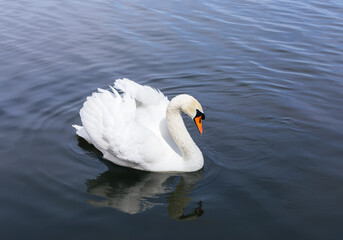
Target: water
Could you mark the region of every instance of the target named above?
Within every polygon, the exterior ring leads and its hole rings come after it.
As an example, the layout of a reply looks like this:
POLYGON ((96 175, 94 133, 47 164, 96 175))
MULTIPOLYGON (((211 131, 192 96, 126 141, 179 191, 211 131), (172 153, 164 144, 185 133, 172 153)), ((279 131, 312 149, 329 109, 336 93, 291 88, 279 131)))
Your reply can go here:
POLYGON ((342 239, 343 203, 343 57, 343 5, 341 1, 181 1, 113 1, 1 0, 0 5, 0 190, 0 239, 110 239, 151 239, 159 237, 166 239, 342 239), (200 101, 205 111, 204 134, 200 136, 191 120, 185 119, 190 132, 205 156, 205 168, 197 173, 179 174, 146 173, 119 167, 104 160, 95 148, 76 137, 71 125, 80 123, 78 112, 87 96, 99 87, 108 89, 115 79, 123 77, 161 89, 169 98, 181 93, 189 93, 200 101))

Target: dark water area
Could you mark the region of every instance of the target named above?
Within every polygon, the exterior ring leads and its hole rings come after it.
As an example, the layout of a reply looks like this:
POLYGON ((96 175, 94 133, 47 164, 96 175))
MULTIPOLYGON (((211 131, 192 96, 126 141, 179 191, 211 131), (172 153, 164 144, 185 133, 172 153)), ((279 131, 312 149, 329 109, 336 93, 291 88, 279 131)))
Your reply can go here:
POLYGON ((343 204, 343 1, 215 1, 113 1, 1 0, 0 8, 0 239, 153 239, 159 237, 166 239, 343 239, 343 204), (179 174, 142 172, 120 167, 105 160, 95 148, 76 136, 71 124, 80 124, 79 110, 88 95, 100 88, 108 89, 115 79, 124 77, 159 89, 170 98, 181 93, 191 94, 200 101, 206 114, 203 135, 199 135, 191 120, 185 119, 189 131, 204 154, 205 162, 204 169, 195 173, 179 174))

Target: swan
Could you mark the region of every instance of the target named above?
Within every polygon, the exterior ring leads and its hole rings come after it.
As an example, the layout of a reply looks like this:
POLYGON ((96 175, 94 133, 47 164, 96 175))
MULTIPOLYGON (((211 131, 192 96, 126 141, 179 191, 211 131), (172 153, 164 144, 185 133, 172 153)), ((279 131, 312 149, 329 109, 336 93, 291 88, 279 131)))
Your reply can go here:
POLYGON ((187 94, 182 94, 175 97, 170 101, 162 92, 148 86, 144 86, 125 78, 114 81, 114 87, 110 86, 112 92, 104 89, 99 89, 86 99, 80 111, 82 126, 74 125, 77 135, 83 138, 102 152, 104 158, 118 165, 135 169, 154 172, 192 172, 203 168, 204 160, 202 153, 191 137, 186 128, 181 115, 183 112, 193 119, 200 133, 203 134, 202 122, 205 118, 204 112, 199 102, 193 97, 187 94), (116 89, 123 91, 121 96, 116 89))

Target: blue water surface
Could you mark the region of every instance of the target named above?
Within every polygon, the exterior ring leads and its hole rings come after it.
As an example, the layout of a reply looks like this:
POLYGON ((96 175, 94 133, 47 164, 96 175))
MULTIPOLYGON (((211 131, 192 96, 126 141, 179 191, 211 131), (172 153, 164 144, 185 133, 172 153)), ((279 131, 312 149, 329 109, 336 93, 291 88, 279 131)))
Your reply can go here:
POLYGON ((205 0, 195 1, 81 0, 0 0, 0 239, 288 239, 343 239, 343 97, 343 1, 325 1, 306 0, 262 1, 247 0, 233 1, 205 0), (80 124, 79 111, 86 98, 99 87, 109 89, 115 79, 124 77, 160 89, 169 99, 178 94, 189 93, 200 101, 206 114, 203 135, 199 135, 191 119, 185 118, 186 125, 205 157, 204 169, 195 173, 149 173, 122 168, 102 159, 102 155, 91 145, 76 137, 72 124, 80 124))

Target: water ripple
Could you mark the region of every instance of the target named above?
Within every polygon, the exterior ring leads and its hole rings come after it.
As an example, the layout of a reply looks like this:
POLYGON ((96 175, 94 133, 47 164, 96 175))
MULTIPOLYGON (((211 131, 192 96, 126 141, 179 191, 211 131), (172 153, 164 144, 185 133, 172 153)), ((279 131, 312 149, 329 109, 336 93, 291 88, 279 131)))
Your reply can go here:
MULTIPOLYGON (((191 1, 59 1, 19 0, 1 2, 0 31, 0 114, 1 184, 4 209, 0 219, 7 219, 2 225, 11 232, 8 222, 15 222, 15 229, 28 229, 28 222, 42 223, 41 233, 44 239, 54 230, 51 226, 67 228, 66 223, 80 224, 74 229, 85 229, 87 234, 95 225, 101 229, 113 229, 112 222, 131 222, 136 226, 155 225, 158 218, 161 233, 171 233, 160 221, 164 221, 168 201, 177 195, 172 193, 181 178, 190 179, 185 176, 171 176, 171 182, 166 182, 168 187, 149 195, 149 201, 139 198, 141 204, 149 202, 155 207, 132 218, 107 209, 95 209, 86 202, 92 192, 99 190, 109 201, 123 195, 130 185, 139 186, 150 179, 165 180, 161 175, 134 173, 106 163, 99 152, 76 137, 72 124, 80 123, 79 110, 87 96, 99 87, 108 89, 115 79, 124 77, 161 89, 169 98, 182 93, 194 95, 202 104, 206 113, 203 136, 196 135, 192 120, 186 119, 186 124, 205 157, 205 168, 202 176, 186 186, 187 194, 178 195, 183 202, 189 196, 202 202, 205 213, 202 218, 209 226, 200 230, 196 223, 185 230, 182 224, 173 225, 174 232, 187 231, 195 237, 227 236, 233 238, 279 238, 279 231, 287 239, 300 238, 324 238, 333 232, 342 232, 336 227, 341 218, 342 204, 337 200, 341 194, 337 186, 341 185, 343 127, 343 59, 342 1, 239 1, 199 0, 196 5, 191 1), (230 215, 230 226, 237 234, 229 233, 227 213, 230 215), (128 176, 140 176, 131 183, 128 176), (308 221, 319 217, 324 220, 319 222, 308 221), (249 226, 251 235, 244 230, 249 226), (215 235, 209 230, 216 229, 215 235)), ((139 232, 142 238, 150 238, 146 232, 139 232)))

